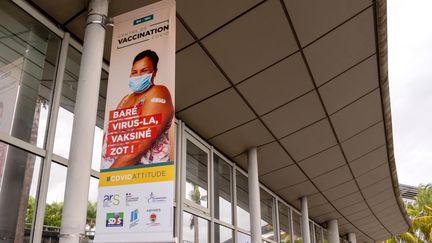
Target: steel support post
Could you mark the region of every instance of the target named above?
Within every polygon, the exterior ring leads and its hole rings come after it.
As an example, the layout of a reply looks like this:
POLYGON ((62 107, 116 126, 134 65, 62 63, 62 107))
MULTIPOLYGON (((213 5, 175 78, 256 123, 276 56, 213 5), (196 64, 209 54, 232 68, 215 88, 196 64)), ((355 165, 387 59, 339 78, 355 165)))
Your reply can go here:
POLYGON ((106 23, 108 10, 108 0, 91 0, 89 3, 89 9, 86 23, 77 94, 75 109, 68 169, 66 183, 64 206, 62 216, 60 239, 60 243, 76 243, 80 242, 80 238, 84 236, 86 220, 87 205, 91 166, 94 134, 96 119, 98 99, 103 56, 106 23))

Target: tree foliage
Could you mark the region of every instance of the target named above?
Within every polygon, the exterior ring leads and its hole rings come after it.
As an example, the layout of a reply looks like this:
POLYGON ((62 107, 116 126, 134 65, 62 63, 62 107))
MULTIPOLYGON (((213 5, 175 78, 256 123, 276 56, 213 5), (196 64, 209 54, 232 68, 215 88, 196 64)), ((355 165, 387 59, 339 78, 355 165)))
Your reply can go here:
MULTIPOLYGON (((51 203, 47 203, 45 208, 44 225, 54 227, 61 227, 61 219, 63 206, 63 202, 53 202, 51 203)), ((95 226, 96 222, 96 210, 97 208, 96 203, 88 202, 87 209, 87 214, 86 225, 89 230, 93 230, 95 226)), ((35 197, 30 196, 28 200, 27 210, 26 217, 26 223, 31 224, 33 220, 33 217, 35 209, 35 197)))
POLYGON ((406 204, 407 213, 412 221, 412 225, 408 231, 398 236, 396 236, 386 241, 386 243, 397 243, 401 240, 408 243, 428 243, 432 242, 432 184, 425 185, 420 185, 418 188, 418 193, 413 202, 406 204))

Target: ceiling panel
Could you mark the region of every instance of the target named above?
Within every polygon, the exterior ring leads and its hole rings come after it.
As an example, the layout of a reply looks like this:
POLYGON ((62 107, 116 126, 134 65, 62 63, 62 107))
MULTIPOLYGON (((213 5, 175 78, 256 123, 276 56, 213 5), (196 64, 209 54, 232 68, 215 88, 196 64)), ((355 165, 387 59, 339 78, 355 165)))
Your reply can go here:
POLYGON ((254 120, 213 138, 209 142, 225 153, 227 156, 232 157, 241 153, 252 147, 261 146, 259 145, 266 144, 274 140, 272 136, 259 120, 254 120))
POLYGON ((264 183, 264 184, 276 191, 280 190, 283 188, 285 188, 307 180, 307 178, 296 165, 291 165, 272 172, 258 178, 264 183))
POLYGON ((334 208, 330 203, 325 203, 325 204, 314 207, 310 207, 309 210, 309 215, 312 217, 317 217, 330 213, 330 212, 334 212, 335 209, 334 208))
MULTIPOLYGON (((258 159, 259 175, 263 175, 274 170, 290 165, 294 163, 288 155, 279 144, 278 142, 270 142, 272 143, 262 145, 262 146, 258 147, 258 159)), ((234 159, 241 167, 247 170, 247 152, 242 152, 241 154, 237 155, 234 159)))
POLYGON ((376 194, 372 194, 371 192, 372 196, 368 195, 370 197, 366 197, 366 200, 367 202, 372 208, 377 205, 386 201, 393 200, 395 196, 393 191, 386 191, 385 192, 386 188, 382 189, 382 185, 380 189, 381 191, 376 194))
POLYGON ((387 200, 373 206, 371 206, 371 209, 375 212, 377 212, 385 209, 391 206, 391 205, 395 204, 395 202, 391 200, 387 200))
POLYGON ((332 170, 345 164, 345 160, 341 152, 340 147, 336 145, 324 151, 304 160, 299 163, 299 165, 311 179, 317 176, 332 170))
POLYGON ((330 118, 334 126, 337 135, 340 141, 343 141, 354 135, 359 132, 382 120, 382 111, 380 106, 375 104, 379 104, 381 98, 379 90, 377 89, 346 107, 331 116, 330 118))
POLYGON ((231 0, 210 1, 190 0, 177 1, 177 11, 198 37, 200 38, 212 31, 241 14, 259 2, 259 0, 229 1, 231 0))
POLYGON ((176 54, 176 110, 179 111, 224 89, 230 87, 229 83, 208 57, 198 44, 195 44, 187 48, 176 54))
POLYGON ((265 113, 292 100, 297 97, 313 89, 313 84, 308 73, 305 65, 300 53, 297 53, 284 60, 248 79, 237 86, 240 91, 260 116, 265 113))
POLYGON ((280 140, 282 144, 293 157, 297 161, 299 161, 329 148, 336 144, 336 140, 334 136, 329 123, 327 119, 325 119, 301 130, 281 140, 280 140))
POLYGON ((349 207, 340 208, 339 211, 340 212, 345 216, 349 217, 349 216, 361 211, 369 209, 366 203, 363 200, 355 204, 348 206, 349 207))
POLYGON ((382 121, 357 135, 342 143, 342 147, 348 160, 351 161, 355 159, 384 144, 385 144, 385 138, 384 127, 382 121))
POLYGON ((258 148, 258 161, 259 175, 263 175, 280 168, 285 167, 294 163, 280 145, 279 143, 273 142, 262 146, 258 148))
POLYGON ((262 4, 206 38, 202 41, 231 79, 235 82, 240 81, 262 69, 294 52, 298 49, 287 21, 279 1, 275 0, 270 0, 262 4), (261 34, 262 30, 265 30, 265 34, 261 34))
POLYGON ((359 158, 350 162, 350 166, 353 172, 356 177, 361 175, 374 168, 384 163, 387 163, 388 159, 387 158, 387 150, 385 145, 383 145, 359 158))
POLYGON ((319 91, 329 114, 332 114, 338 110, 378 87, 378 72, 377 68, 376 55, 374 55, 327 83, 319 87, 319 91))
POLYGON ((371 4, 370 0, 347 1, 343 0, 328 0, 324 1, 314 0, 304 0, 300 1, 296 0, 284 0, 286 6, 290 15, 300 41, 303 46, 309 43, 359 12, 363 9, 371 4))
POLYGON ((176 49, 177 51, 194 42, 194 39, 186 29, 182 23, 177 19, 176 20, 176 49))
MULTIPOLYGON (((109 16, 115 16, 134 10, 145 6, 159 1, 157 0, 127 0, 127 4, 126 5, 124 1, 110 1, 109 10, 109 16)), ((83 1, 87 1, 89 0, 85 0, 83 1)))
POLYGON ((255 118, 254 114, 236 92, 232 88, 197 104, 181 112, 177 113, 177 116, 184 121, 202 136, 209 138, 237 126, 249 121, 255 118))
POLYGON ((317 84, 325 82, 329 80, 362 60, 375 53, 375 42, 373 18, 373 12, 371 8, 331 32, 327 35, 305 48, 305 54, 317 84))
POLYGON ((52 1, 53 0, 29 0, 32 2, 42 9, 46 12, 58 22, 61 24, 63 24, 77 13, 86 8, 85 1, 79 1, 61 0, 57 0, 55 5, 52 1))
MULTIPOLYGON (((87 12, 83 12, 83 13, 76 17, 64 27, 68 28, 67 29, 80 39, 83 40, 84 38, 84 34, 85 28, 84 28, 86 21, 87 12)), ((111 35, 107 35, 107 37, 110 36, 112 36, 112 33, 111 35)), ((111 46, 109 46, 109 49, 111 49, 111 46)))
POLYGON ((383 178, 388 177, 390 178, 390 171, 389 167, 387 163, 384 163, 376 168, 356 178, 356 182, 357 181, 360 188, 360 189, 365 188, 377 182, 383 178))
POLYGON ((262 117, 263 120, 276 137, 279 138, 283 137, 311 124, 325 117, 325 113, 323 109, 318 96, 316 92, 313 91, 281 107, 262 117))
POLYGON ((353 179, 352 181, 349 181, 334 187, 328 190, 324 191, 323 192, 324 196, 326 196, 330 201, 334 201, 338 199, 342 198, 354 192, 358 191, 358 188, 353 179))
POLYGON ((381 178, 381 181, 377 182, 374 184, 362 189, 361 190, 366 199, 372 198, 375 195, 379 194, 379 196, 383 197, 387 196, 385 192, 391 192, 394 196, 393 191, 393 190, 390 178, 381 178))
POLYGON ((344 165, 324 174, 312 179, 312 181, 316 184, 320 191, 324 191, 342 184, 349 181, 353 179, 348 166, 344 165))
MULTIPOLYGON (((283 198, 289 202, 292 202, 299 199, 304 196, 313 195, 311 194, 316 194, 318 191, 315 187, 310 181, 306 180, 306 181, 290 186, 281 190, 277 191, 278 195, 282 196, 283 198)), ((308 205, 311 206, 309 198, 308 199, 308 205)))
POLYGON ((368 208, 365 209, 352 214, 348 217, 350 221, 354 223, 354 224, 358 224, 363 219, 373 217, 372 213, 371 212, 368 208))
POLYGON ((342 218, 342 214, 341 216, 338 212, 334 211, 329 213, 328 214, 322 215, 318 217, 313 218, 319 223, 323 223, 326 222, 330 220, 342 218))
POLYGON ((335 200, 332 200, 332 204, 337 208, 343 208, 363 201, 364 200, 360 192, 358 191, 356 191, 354 192, 339 198, 335 200))
POLYGON ((308 196, 308 205, 309 207, 313 207, 318 206, 324 204, 328 202, 326 198, 320 193, 317 193, 310 196, 308 196))

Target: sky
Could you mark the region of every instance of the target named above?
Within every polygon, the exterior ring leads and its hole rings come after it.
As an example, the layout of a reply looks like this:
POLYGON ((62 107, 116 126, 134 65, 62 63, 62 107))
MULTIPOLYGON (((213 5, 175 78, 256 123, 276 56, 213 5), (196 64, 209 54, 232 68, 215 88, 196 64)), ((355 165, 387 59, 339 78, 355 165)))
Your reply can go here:
POLYGON ((432 183, 432 65, 432 0, 387 0, 388 50, 389 77, 394 146, 394 150, 399 183, 417 186, 421 183, 432 183))

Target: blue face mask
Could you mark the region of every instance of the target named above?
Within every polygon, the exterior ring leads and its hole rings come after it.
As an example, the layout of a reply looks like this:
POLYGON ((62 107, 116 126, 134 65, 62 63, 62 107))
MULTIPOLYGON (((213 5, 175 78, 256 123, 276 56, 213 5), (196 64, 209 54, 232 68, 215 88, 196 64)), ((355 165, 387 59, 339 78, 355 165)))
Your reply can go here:
POLYGON ((134 77, 130 77, 129 80, 128 85, 129 89, 133 92, 142 92, 148 89, 151 85, 152 84, 151 81, 153 73, 148 73, 150 74, 145 74, 141 76, 134 77))

